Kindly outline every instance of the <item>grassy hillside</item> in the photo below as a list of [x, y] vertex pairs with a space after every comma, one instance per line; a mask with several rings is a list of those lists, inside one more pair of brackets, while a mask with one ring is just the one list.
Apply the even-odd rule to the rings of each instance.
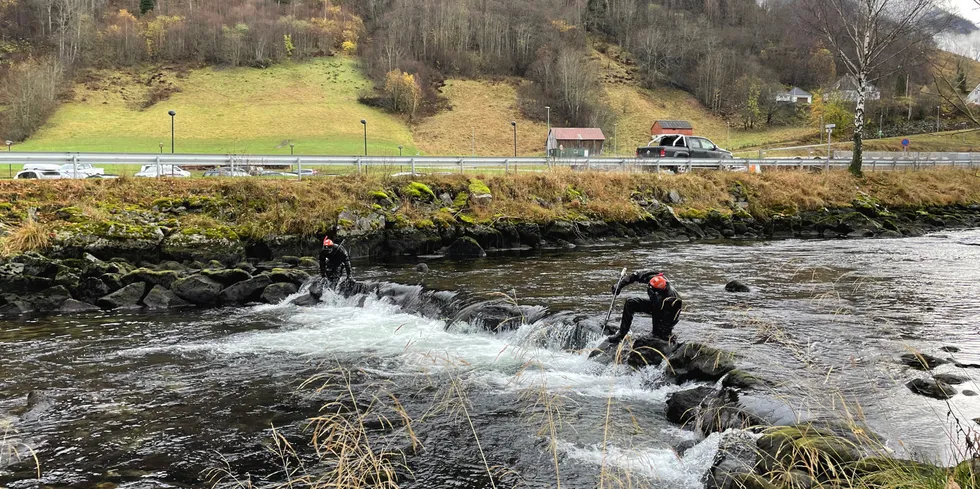
[[517, 147], [519, 156], [543, 155], [548, 125], [523, 118], [517, 108], [516, 89], [521, 80], [490, 81], [464, 80], [447, 80], [441, 94], [450, 101], [451, 109], [422, 120], [412, 131], [417, 144], [428, 155], [471, 155], [475, 143], [475, 153], [482, 156], [513, 156], [514, 133], [510, 121], [517, 121]]
[[[72, 100], [61, 107], [41, 130], [17, 149], [28, 151], [158, 152], [162, 141], [167, 152], [170, 145], [170, 109], [176, 110], [176, 152], [277, 154], [289, 154], [291, 141], [297, 154], [361, 154], [363, 150], [362, 118], [368, 121], [369, 154], [397, 154], [400, 143], [410, 155], [416, 151], [411, 134], [402, 120], [356, 102], [358, 91], [370, 84], [357, 70], [353, 59], [327, 58], [300, 64], [285, 64], [266, 69], [239, 68], [231, 69], [206, 68], [178, 74], [171, 70], [144, 73], [92, 72], [76, 85]], [[152, 96], [150, 91], [177, 90], [169, 99], [141, 109]]]

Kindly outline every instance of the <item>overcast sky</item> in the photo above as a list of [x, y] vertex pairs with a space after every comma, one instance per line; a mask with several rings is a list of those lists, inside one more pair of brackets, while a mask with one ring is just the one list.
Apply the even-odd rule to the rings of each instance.
[[951, 0], [951, 2], [959, 11], [958, 13], [964, 17], [976, 23], [980, 24], [980, 11], [977, 4], [974, 0]]

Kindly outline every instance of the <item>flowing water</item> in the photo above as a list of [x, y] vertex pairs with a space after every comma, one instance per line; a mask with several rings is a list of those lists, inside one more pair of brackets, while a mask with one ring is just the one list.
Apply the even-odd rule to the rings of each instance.
[[[457, 292], [460, 302], [503, 297], [522, 305], [545, 306], [559, 318], [499, 333], [412, 314], [384, 299], [327, 295], [318, 307], [266, 306], [169, 314], [109, 314], [6, 321], [0, 324], [0, 418], [17, 419], [0, 439], [0, 486], [15, 488], [50, 486], [94, 487], [106, 481], [125, 487], [205, 487], [209, 468], [224, 467], [257, 485], [282, 481], [281, 462], [269, 449], [274, 427], [296, 446], [302, 461], [312, 463], [305, 421], [350, 384], [360, 406], [376, 394], [394, 418], [396, 401], [409, 414], [419, 445], [413, 451], [405, 427], [377, 431], [378, 441], [406, 451], [403, 488], [555, 486], [587, 488], [614, 478], [633, 487], [697, 488], [718, 447], [718, 435], [702, 439], [668, 422], [663, 415], [666, 396], [684, 387], [664, 384], [662, 367], [636, 371], [589, 361], [585, 352], [565, 350], [575, 322], [601, 322], [609, 305], [609, 288], [621, 268], [665, 270], [689, 305], [675, 331], [682, 341], [698, 341], [739, 353], [738, 366], [775, 383], [773, 397], [802, 419], [847, 414], [861, 418], [899, 454], [948, 463], [962, 449], [946, 411], [950, 409], [967, 422], [980, 414], [980, 397], [956, 396], [949, 404], [912, 395], [903, 383], [922, 374], [900, 364], [897, 357], [912, 348], [967, 364], [979, 362], [980, 230], [895, 240], [795, 240], [736, 244], [686, 243], [603, 246], [556, 253], [504, 254], [466, 263], [432, 258], [428, 274], [416, 272], [413, 263], [356, 265], [359, 277]], [[737, 278], [754, 289], [748, 294], [726, 294], [724, 284]], [[978, 371], [945, 365], [939, 369], [979, 379]], [[45, 392], [33, 409], [23, 412], [31, 391]], [[640, 316], [633, 327], [638, 335], [648, 330], [650, 321]], [[304, 387], [302, 382], [319, 373], [325, 379]], [[958, 353], [942, 353], [942, 346], [957, 346]], [[675, 448], [697, 442], [680, 456]], [[979, 390], [971, 379], [961, 390]], [[644, 294], [635, 285], [626, 296]], [[38, 481], [33, 456], [41, 463]]]

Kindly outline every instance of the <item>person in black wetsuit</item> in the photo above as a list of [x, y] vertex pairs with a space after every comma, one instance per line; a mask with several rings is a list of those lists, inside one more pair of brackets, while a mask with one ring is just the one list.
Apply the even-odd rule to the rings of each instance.
[[347, 274], [343, 283], [347, 283], [352, 280], [350, 259], [347, 251], [339, 244], [333, 242], [329, 237], [324, 237], [323, 246], [319, 254], [319, 263], [320, 275], [327, 280], [329, 286], [332, 288], [340, 282], [341, 272]]
[[621, 324], [618, 332], [607, 339], [613, 344], [619, 343], [629, 331], [632, 323], [634, 314], [640, 312], [652, 315], [652, 336], [669, 342], [673, 326], [677, 324], [683, 305], [681, 298], [662, 272], [646, 271], [648, 272], [635, 272], [619, 283], [613, 285], [613, 293], [617, 295], [626, 286], [633, 283], [643, 283], [647, 284], [648, 299], [631, 298], [626, 301], [623, 312]]

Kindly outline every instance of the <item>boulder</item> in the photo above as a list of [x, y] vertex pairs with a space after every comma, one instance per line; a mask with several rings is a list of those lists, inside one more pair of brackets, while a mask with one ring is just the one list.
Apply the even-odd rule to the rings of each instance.
[[675, 378], [675, 382], [680, 383], [691, 381], [704, 381], [713, 382], [720, 379], [729, 372], [735, 369], [732, 353], [695, 343], [689, 343], [680, 346], [673, 351], [668, 359], [671, 367], [668, 372]]
[[266, 287], [260, 298], [263, 302], [271, 304], [276, 304], [280, 303], [288, 297], [298, 291], [297, 285], [287, 282], [281, 283], [274, 283]]
[[95, 303], [100, 298], [113, 292], [113, 291], [102, 279], [95, 277], [85, 277], [80, 280], [78, 285], [73, 292], [73, 295], [84, 302]]
[[473, 238], [467, 237], [460, 237], [447, 248], [445, 255], [451, 258], [476, 258], [485, 257], [486, 253], [482, 247]]
[[310, 294], [305, 294], [299, 297], [298, 297], [292, 301], [292, 304], [303, 307], [311, 307], [317, 305], [319, 302], [319, 298], [315, 297]]
[[128, 285], [138, 282], [143, 282], [149, 287], [153, 287], [158, 285], [169, 289], [179, 277], [178, 273], [172, 270], [158, 271], [145, 268], [140, 268], [121, 276], [122, 285]]
[[41, 313], [50, 313], [59, 311], [67, 300], [72, 298], [69, 292], [64, 286], [59, 285], [44, 290], [31, 297], [30, 301], [35, 311]]
[[736, 369], [729, 372], [722, 381], [722, 386], [743, 389], [749, 389], [761, 387], [766, 385], [766, 382], [753, 375], [741, 370]]
[[296, 269], [287, 269], [277, 268], [270, 271], [268, 275], [273, 284], [286, 283], [290, 283], [299, 286], [303, 284], [311, 278], [307, 272]]
[[238, 235], [231, 229], [225, 226], [219, 226], [215, 228], [204, 230], [190, 229], [176, 232], [162, 240], [161, 249], [163, 256], [176, 261], [184, 261], [211, 260], [218, 263], [219, 267], [208, 265], [212, 268], [220, 268], [242, 261], [245, 256], [244, 246]]
[[0, 276], [0, 292], [12, 292], [26, 294], [39, 292], [54, 285], [54, 280], [50, 278], [22, 274], [12, 275], [4, 274]]
[[178, 297], [193, 304], [208, 306], [216, 304], [218, 300], [222, 287], [220, 283], [202, 275], [194, 275], [189, 277], [177, 280], [173, 285], [172, 290]]
[[941, 374], [937, 374], [933, 375], [933, 378], [938, 381], [943, 382], [950, 385], [957, 385], [965, 383], [971, 380], [968, 377], [949, 373], [945, 373]]
[[254, 277], [250, 279], [230, 286], [224, 289], [219, 292], [219, 299], [222, 304], [240, 304], [257, 301], [261, 298], [262, 293], [272, 282], [269, 276], [262, 274]]
[[0, 315], [21, 315], [30, 313], [34, 311], [33, 305], [29, 302], [15, 297], [7, 299], [6, 303], [2, 306], [0, 306]]
[[953, 346], [944, 346], [940, 348], [940, 352], [941, 351], [948, 353], [957, 353], [961, 351], [960, 348]]
[[146, 290], [146, 284], [142, 282], [137, 282], [124, 287], [113, 293], [99, 299], [96, 304], [101, 308], [107, 310], [140, 308], [139, 304]]
[[236, 268], [230, 269], [206, 269], [201, 271], [201, 274], [221, 284], [225, 287], [251, 279], [252, 277], [251, 273], [245, 270]]
[[851, 441], [835, 435], [831, 430], [807, 424], [775, 427], [766, 430], [756, 443], [760, 456], [759, 473], [783, 474], [797, 467], [807, 467], [810, 474], [821, 476], [832, 474], [840, 474], [848, 467], [861, 458], [861, 451], [858, 445]]
[[701, 404], [707, 398], [711, 396], [716, 396], [718, 393], [713, 387], [701, 386], [694, 388], [676, 392], [670, 395], [666, 400], [665, 411], [668, 420], [677, 424], [684, 425], [696, 420]]
[[627, 363], [634, 368], [642, 368], [651, 365], [656, 366], [661, 364], [665, 357], [669, 357], [675, 346], [668, 342], [658, 338], [650, 336], [643, 336], [634, 340], [632, 347], [628, 354]]
[[240, 262], [234, 266], [235, 269], [239, 269], [244, 271], [250, 274], [254, 274], [256, 270], [253, 265], [247, 262]]
[[727, 292], [736, 293], [745, 293], [750, 292], [750, 288], [737, 280], [733, 280], [726, 284], [725, 289]]
[[965, 396], [968, 397], [974, 397], [978, 395], [975, 391], [969, 390], [965, 390], [961, 393]]
[[425, 263], [419, 263], [415, 266], [415, 270], [420, 273], [427, 273], [429, 272], [429, 268], [427, 264]]
[[58, 312], [66, 314], [70, 314], [101, 311], [100, 308], [91, 304], [73, 299], [67, 299], [62, 305]]
[[180, 298], [170, 290], [160, 285], [155, 285], [143, 299], [143, 303], [149, 310], [160, 310], [192, 306], [190, 303]]
[[914, 379], [905, 384], [911, 391], [924, 396], [942, 400], [948, 399], [954, 396], [957, 392], [955, 388], [944, 382], [931, 379]]
[[901, 355], [900, 359], [903, 364], [918, 370], [931, 370], [941, 365], [948, 363], [948, 361], [940, 359], [930, 355], [922, 353], [908, 353]]
[[737, 483], [746, 475], [754, 474], [758, 456], [754, 439], [749, 433], [742, 431], [733, 431], [723, 435], [711, 467], [706, 476], [704, 489], [734, 489], [744, 487]]
[[109, 289], [113, 292], [122, 288], [125, 284], [122, 283], [122, 273], [105, 273], [98, 277], [109, 287]]

